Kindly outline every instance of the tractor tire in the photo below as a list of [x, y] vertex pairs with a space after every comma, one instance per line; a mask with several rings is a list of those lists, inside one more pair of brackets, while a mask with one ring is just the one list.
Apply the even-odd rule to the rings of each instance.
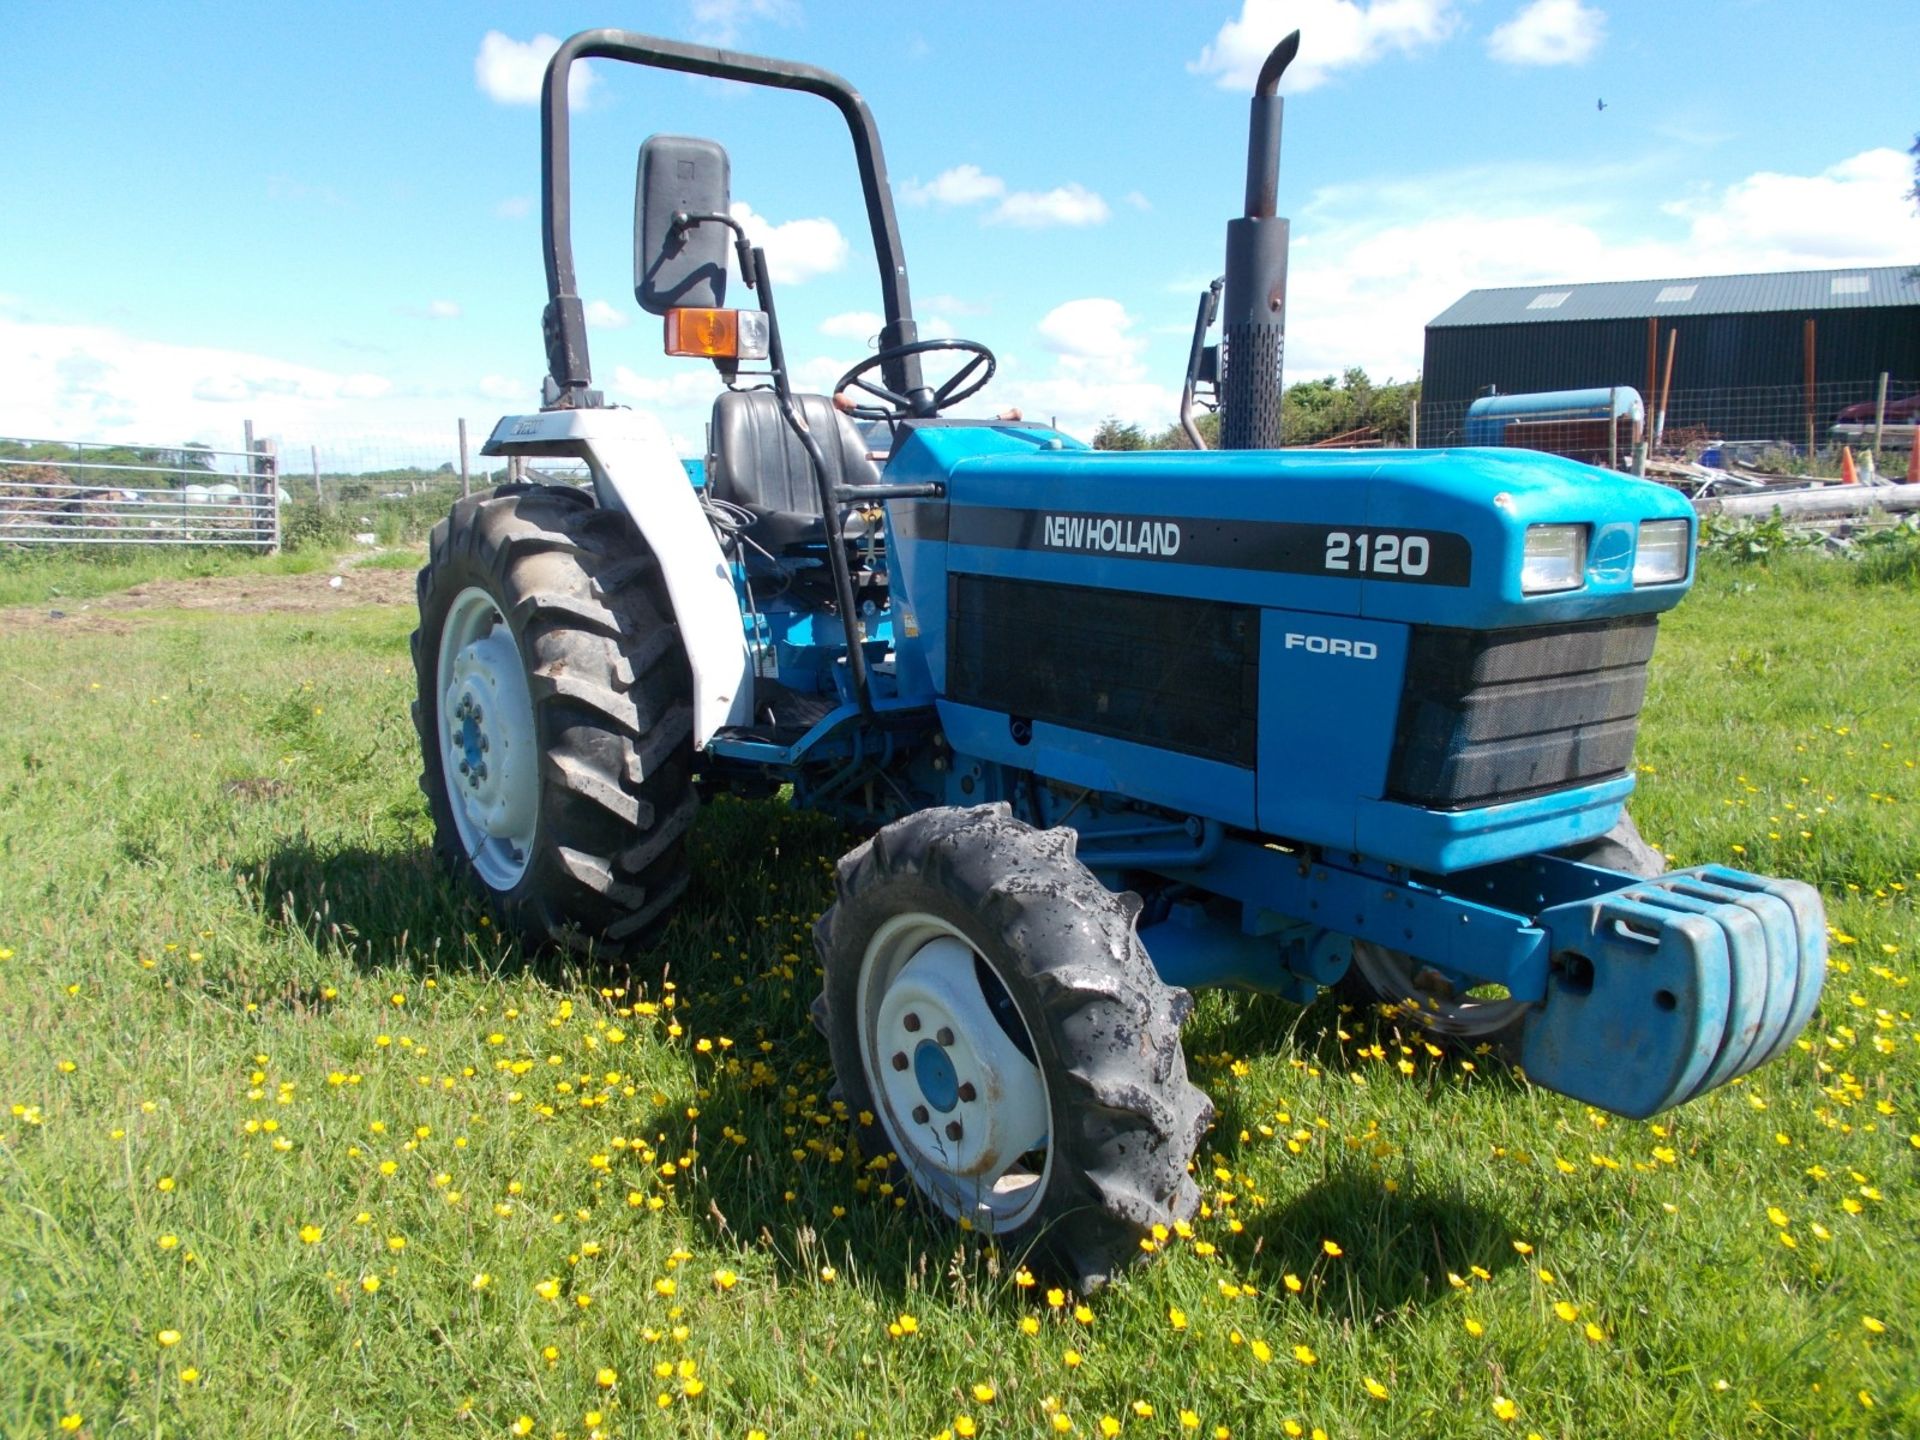
[[459, 501], [432, 533], [428, 561], [418, 577], [420, 626], [411, 639], [418, 689], [412, 712], [424, 760], [422, 776], [440, 861], [487, 902], [503, 927], [533, 949], [555, 945], [614, 958], [644, 949], [689, 881], [684, 839], [694, 817], [691, 673], [658, 564], [625, 516], [595, 507], [590, 493], [559, 486], [510, 486]]
[[922, 1198], [949, 1218], [1062, 1263], [1085, 1293], [1140, 1256], [1143, 1237], [1194, 1215], [1200, 1199], [1188, 1162], [1212, 1118], [1212, 1102], [1188, 1080], [1179, 1030], [1192, 1005], [1187, 992], [1162, 984], [1135, 933], [1138, 897], [1110, 893], [1078, 860], [1072, 830], [1034, 830], [1000, 805], [925, 810], [888, 825], [839, 861], [836, 901], [815, 927], [826, 982], [819, 1013], [846, 1106], [873, 1127]]
[[[1496, 1054], [1511, 1062], [1518, 1058], [1520, 1033], [1530, 1005], [1502, 997], [1434, 995], [1432, 982], [1424, 987], [1417, 982], [1423, 968], [1404, 953], [1362, 941], [1354, 941], [1352, 962], [1335, 991], [1344, 1001], [1366, 1007], [1387, 1006], [1393, 1016], [1408, 1015], [1429, 1032], [1467, 1050]], [[1615, 826], [1599, 838], [1552, 852], [1568, 859], [1646, 878], [1664, 873], [1664, 857], [1641, 837], [1631, 817], [1624, 811]]]

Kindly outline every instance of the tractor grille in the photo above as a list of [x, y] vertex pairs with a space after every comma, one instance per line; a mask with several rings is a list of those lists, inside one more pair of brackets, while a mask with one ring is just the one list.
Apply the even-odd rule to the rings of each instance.
[[1484, 632], [1417, 626], [1413, 633], [1388, 780], [1389, 798], [1438, 810], [1480, 807], [1603, 780], [1628, 771], [1658, 620], [1649, 614], [1592, 622]]
[[948, 691], [959, 702], [1251, 768], [1257, 751], [1259, 612], [1245, 605], [956, 573], [950, 577]]

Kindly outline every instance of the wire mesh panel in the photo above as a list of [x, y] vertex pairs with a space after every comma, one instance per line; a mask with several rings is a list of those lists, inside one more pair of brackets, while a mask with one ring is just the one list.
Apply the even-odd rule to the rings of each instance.
[[241, 547], [266, 551], [277, 547], [279, 539], [279, 491], [271, 449], [249, 452], [8, 439], [0, 441], [0, 545], [180, 545]]

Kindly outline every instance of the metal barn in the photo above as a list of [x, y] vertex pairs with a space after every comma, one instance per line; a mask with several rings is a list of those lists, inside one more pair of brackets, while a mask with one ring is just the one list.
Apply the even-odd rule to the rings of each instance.
[[1631, 386], [1641, 393], [1652, 419], [1671, 360], [1668, 427], [1729, 439], [1775, 439], [1798, 444], [1822, 443], [1842, 408], [1875, 403], [1882, 373], [1890, 376], [1890, 401], [1920, 389], [1920, 265], [1780, 273], [1524, 286], [1470, 291], [1426, 327], [1420, 431], [1426, 444], [1459, 443], [1467, 406], [1481, 395]]

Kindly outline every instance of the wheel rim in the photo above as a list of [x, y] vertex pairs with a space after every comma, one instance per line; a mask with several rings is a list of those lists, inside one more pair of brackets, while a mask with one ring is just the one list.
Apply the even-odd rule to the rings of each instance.
[[1480, 996], [1457, 988], [1454, 981], [1436, 968], [1399, 951], [1357, 940], [1352, 946], [1352, 961], [1372, 991], [1389, 1003], [1406, 1004], [1428, 1029], [1467, 1040], [1489, 1039], [1512, 1026], [1529, 1008], [1528, 1003], [1507, 997]]
[[1032, 1058], [1033, 1041], [997, 970], [954, 926], [932, 915], [911, 911], [888, 920], [875, 934], [862, 957], [857, 994], [861, 1059], [884, 1130], [916, 1186], [950, 1216], [991, 1234], [1012, 1229], [1034, 1215], [1044, 1195], [1052, 1163], [1050, 1101], [1045, 1076]]
[[463, 849], [482, 880], [496, 891], [510, 890], [523, 877], [531, 856], [538, 815], [538, 753], [532, 704], [519, 648], [492, 595], [471, 586], [456, 596], [443, 621], [437, 662], [438, 737], [441, 766], [449, 806]]

